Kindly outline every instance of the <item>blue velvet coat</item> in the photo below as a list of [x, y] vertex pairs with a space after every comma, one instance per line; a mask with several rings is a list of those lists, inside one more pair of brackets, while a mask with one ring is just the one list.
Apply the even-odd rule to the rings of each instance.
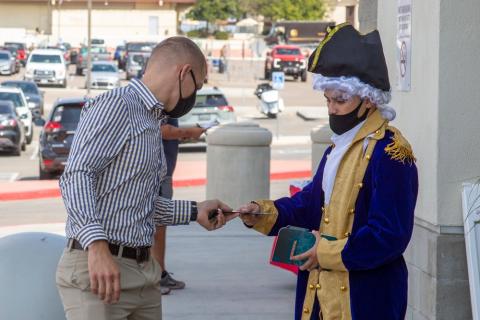
[[[417, 170], [415, 164], [392, 159], [385, 151], [386, 146], [392, 141], [393, 132], [386, 131], [385, 137], [377, 142], [363, 180], [363, 186], [357, 198], [352, 233], [341, 255], [344, 264], [349, 272], [351, 313], [353, 320], [399, 320], [405, 318], [407, 303], [407, 291], [408, 273], [403, 254], [411, 238], [418, 187]], [[273, 202], [278, 212], [278, 217], [269, 235], [277, 235], [279, 229], [289, 225], [318, 230], [322, 216], [322, 207], [324, 203], [324, 193], [322, 189], [322, 179], [327, 156], [331, 151], [331, 147], [326, 151], [311, 183], [291, 198], [282, 198]], [[300, 271], [297, 283], [295, 319], [300, 320], [302, 313], [302, 309], [309, 272]], [[318, 319], [319, 309], [318, 300], [316, 299], [311, 319]]]

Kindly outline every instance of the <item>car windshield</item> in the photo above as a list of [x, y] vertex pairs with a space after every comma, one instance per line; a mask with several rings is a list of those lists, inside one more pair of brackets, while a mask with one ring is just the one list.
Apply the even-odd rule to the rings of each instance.
[[0, 114], [12, 114], [13, 111], [9, 105], [4, 104], [0, 104]]
[[145, 56], [141, 55], [132, 55], [131, 58], [131, 60], [135, 63], [142, 65], [145, 64], [145, 63], [147, 59]]
[[8, 46], [13, 46], [20, 50], [24, 50], [25, 49], [25, 45], [21, 43], [7, 42], [5, 42], [5, 45]]
[[208, 94], [204, 95], [197, 95], [196, 100], [195, 107], [213, 107], [225, 106], [229, 105], [225, 98], [222, 94]]
[[0, 60], [9, 60], [10, 58], [10, 56], [6, 53], [0, 53]]
[[5, 82], [1, 84], [2, 86], [20, 88], [24, 93], [25, 94], [39, 94], [39, 93], [35, 84], [30, 82], [25, 82]]
[[77, 125], [80, 119], [81, 110], [82, 110], [83, 103], [81, 104], [72, 104], [60, 105], [56, 107], [54, 112], [52, 116], [52, 121], [59, 122], [63, 125]]
[[16, 107], [24, 107], [23, 102], [21, 97], [20, 94], [12, 92], [0, 92], [0, 100], [2, 100], [11, 101], [14, 105]]
[[110, 64], [94, 64], [92, 67], [92, 72], [117, 72], [117, 71], [116, 67]]
[[276, 51], [277, 54], [280, 55], [301, 55], [301, 53], [299, 49], [287, 48], [277, 48]]
[[152, 51], [155, 44], [149, 43], [131, 43], [127, 45], [127, 51], [133, 51], [146, 52], [150, 52]]
[[31, 57], [31, 58], [30, 62], [39, 63], [48, 63], [52, 64], [61, 63], [61, 59], [60, 55], [56, 54], [50, 54], [52, 55], [46, 54], [33, 54]]

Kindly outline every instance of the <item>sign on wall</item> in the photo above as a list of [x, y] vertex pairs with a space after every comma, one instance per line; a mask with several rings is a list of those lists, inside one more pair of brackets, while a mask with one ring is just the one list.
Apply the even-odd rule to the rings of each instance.
[[411, 87], [411, 53], [412, 9], [412, 0], [398, 0], [397, 13], [397, 89], [401, 91], [410, 91]]

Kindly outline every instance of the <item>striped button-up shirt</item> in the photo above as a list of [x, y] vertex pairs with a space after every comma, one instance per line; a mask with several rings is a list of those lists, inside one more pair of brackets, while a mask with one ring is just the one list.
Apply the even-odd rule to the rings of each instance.
[[127, 86], [107, 92], [86, 103], [83, 109], [64, 173], [60, 179], [60, 186], [63, 199], [68, 214], [66, 226], [66, 237], [78, 240], [85, 249], [95, 240], [106, 240], [112, 243], [133, 247], [151, 246], [156, 225], [166, 225], [189, 224], [193, 202], [168, 200], [159, 196], [161, 181], [167, 170], [163, 151], [160, 125], [163, 118], [163, 106], [140, 80], [134, 80]]

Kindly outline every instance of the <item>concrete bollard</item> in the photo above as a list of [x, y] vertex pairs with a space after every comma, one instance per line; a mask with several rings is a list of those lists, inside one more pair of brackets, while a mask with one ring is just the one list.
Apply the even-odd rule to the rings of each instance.
[[240, 122], [222, 126], [207, 136], [207, 199], [218, 198], [234, 208], [252, 200], [262, 198], [268, 199], [270, 195], [270, 145], [272, 141], [272, 135], [270, 131], [251, 122]]
[[316, 173], [320, 162], [326, 149], [332, 144], [331, 137], [333, 133], [328, 124], [324, 124], [316, 127], [311, 130], [312, 150], [311, 155], [312, 153], [312, 174]]
[[65, 237], [47, 233], [20, 233], [9, 236], [0, 239], [0, 319], [19, 320], [27, 319], [44, 320], [56, 320], [65, 319], [63, 308], [56, 286], [55, 279], [56, 268], [66, 243]]

